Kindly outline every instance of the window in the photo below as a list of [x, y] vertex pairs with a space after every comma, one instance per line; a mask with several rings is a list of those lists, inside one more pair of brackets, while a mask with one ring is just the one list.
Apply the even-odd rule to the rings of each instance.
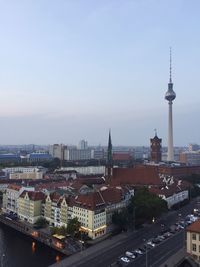
[[192, 251], [196, 251], [196, 244], [192, 244]]
[[200, 245], [199, 247], [199, 253], [200, 251]]
[[196, 240], [196, 234], [192, 234], [192, 239], [195, 240]]

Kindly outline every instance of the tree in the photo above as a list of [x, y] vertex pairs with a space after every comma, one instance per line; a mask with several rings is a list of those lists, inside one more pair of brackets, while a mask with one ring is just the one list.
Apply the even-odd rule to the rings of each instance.
[[43, 228], [47, 226], [48, 225], [48, 221], [44, 218], [43, 217], [39, 217], [35, 223], [34, 222], [34, 227], [40, 229], [38, 228]]
[[112, 219], [113, 224], [115, 224], [119, 229], [120, 230], [126, 230], [128, 226], [129, 222], [129, 214], [127, 209], [125, 208], [119, 211], [115, 211], [113, 214]]
[[167, 202], [156, 195], [150, 192], [149, 192], [147, 188], [142, 188], [137, 190], [134, 197], [132, 198], [128, 207], [128, 211], [130, 215], [131, 218], [131, 215], [134, 221], [135, 219], [135, 224], [137, 225], [141, 224], [145, 222], [152, 222], [152, 219], [155, 218], [159, 217], [163, 212], [167, 211]]
[[73, 236], [77, 233], [78, 233], [81, 225], [81, 223], [79, 222], [77, 217], [76, 217], [72, 219], [71, 219], [68, 224], [67, 227], [67, 233]]

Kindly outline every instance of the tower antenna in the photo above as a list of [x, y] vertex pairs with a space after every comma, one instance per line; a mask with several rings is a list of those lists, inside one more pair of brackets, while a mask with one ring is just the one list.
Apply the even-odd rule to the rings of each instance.
[[170, 46], [170, 77], [169, 82], [172, 83], [172, 49]]

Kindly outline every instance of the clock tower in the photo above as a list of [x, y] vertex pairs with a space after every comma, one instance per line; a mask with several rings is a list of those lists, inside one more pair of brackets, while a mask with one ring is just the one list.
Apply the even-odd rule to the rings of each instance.
[[156, 130], [155, 129], [155, 134], [154, 138], [152, 138], [150, 139], [151, 149], [151, 161], [154, 161], [156, 163], [161, 162], [162, 154], [162, 139], [158, 138]]

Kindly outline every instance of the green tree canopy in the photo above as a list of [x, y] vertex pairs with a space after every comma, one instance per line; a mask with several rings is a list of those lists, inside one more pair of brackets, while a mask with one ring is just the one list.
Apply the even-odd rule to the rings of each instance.
[[47, 226], [48, 225], [48, 221], [44, 218], [43, 217], [39, 217], [34, 224], [34, 227], [37, 228], [43, 228]]
[[134, 221], [135, 219], [136, 224], [140, 224], [146, 222], [151, 222], [153, 218], [156, 218], [160, 216], [163, 212], [167, 211], [167, 202], [156, 195], [150, 192], [149, 192], [147, 188], [143, 188], [136, 190], [135, 195], [131, 200], [128, 209], [129, 214], [132, 214], [133, 218]]
[[81, 225], [81, 223], [79, 222], [77, 217], [76, 217], [72, 219], [71, 219], [68, 224], [67, 227], [67, 233], [73, 236], [77, 233], [78, 233]]

